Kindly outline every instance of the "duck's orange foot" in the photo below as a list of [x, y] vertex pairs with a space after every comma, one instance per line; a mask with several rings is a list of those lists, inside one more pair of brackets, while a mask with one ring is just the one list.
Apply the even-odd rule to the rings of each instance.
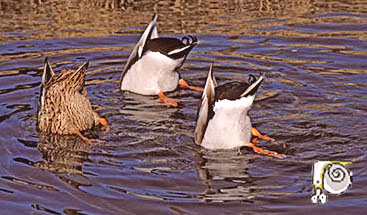
[[286, 155], [277, 153], [277, 152], [272, 151], [265, 149], [260, 148], [256, 146], [251, 142], [248, 145], [248, 147], [252, 148], [256, 153], [270, 156], [280, 158], [278, 159], [282, 159], [286, 157]]
[[275, 139], [268, 136], [262, 135], [257, 129], [253, 128], [252, 127], [251, 132], [252, 136], [258, 137], [258, 138], [266, 140], [273, 141], [271, 142], [275, 141]]
[[102, 125], [104, 130], [108, 132], [110, 131], [110, 128], [108, 124], [106, 119], [104, 118], [100, 118], [102, 117], [98, 118], [99, 123]]
[[177, 107], [179, 102], [182, 100], [171, 98], [166, 97], [163, 101], [167, 107]]
[[181, 79], [179, 81], [179, 85], [182, 87], [186, 87], [192, 90], [199, 91], [203, 92], [204, 90], [203, 88], [192, 86], [189, 85], [185, 80]]
[[76, 131], [75, 134], [76, 134], [80, 137], [87, 143], [90, 145], [94, 144], [93, 143], [93, 139], [90, 139], [81, 134], [80, 131]]
[[166, 97], [162, 91], [161, 90], [158, 94], [159, 98], [169, 107], [177, 107], [179, 102], [182, 100], [172, 98]]
[[103, 143], [103, 141], [98, 139], [90, 139], [81, 134], [80, 131], [78, 131], [73, 134], [75, 134], [82, 138], [83, 140], [91, 146], [93, 146], [93, 143], [98, 143], [96, 144], [100, 143]]

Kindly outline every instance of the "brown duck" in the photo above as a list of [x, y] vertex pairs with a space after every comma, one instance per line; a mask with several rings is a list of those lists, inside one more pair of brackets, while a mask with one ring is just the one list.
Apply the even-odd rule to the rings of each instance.
[[48, 58], [46, 58], [42, 77], [40, 95], [38, 103], [37, 126], [38, 131], [43, 133], [64, 134], [77, 134], [84, 140], [91, 144], [91, 140], [83, 136], [80, 132], [91, 128], [101, 123], [107, 131], [109, 128], [107, 122], [104, 118], [102, 118], [94, 111], [92, 109], [85, 86], [85, 76], [89, 63], [88, 61], [82, 65], [76, 70], [65, 70], [55, 74], [49, 63]]

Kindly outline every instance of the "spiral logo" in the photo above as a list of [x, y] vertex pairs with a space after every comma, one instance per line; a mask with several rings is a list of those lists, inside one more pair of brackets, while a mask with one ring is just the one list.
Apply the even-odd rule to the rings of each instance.
[[314, 203], [318, 203], [325, 204], [327, 200], [327, 196], [324, 190], [328, 191], [328, 193], [333, 194], [337, 194], [337, 195], [341, 194], [345, 191], [351, 186], [352, 182], [352, 173], [345, 167], [353, 162], [347, 161], [318, 161], [313, 164], [313, 172], [312, 170], [314, 190], [311, 200]]
[[338, 163], [333, 163], [326, 166], [324, 174], [323, 180], [324, 178], [324, 189], [326, 190], [332, 194], [340, 194], [342, 193], [351, 186], [352, 182], [351, 181], [351, 174], [346, 167]]

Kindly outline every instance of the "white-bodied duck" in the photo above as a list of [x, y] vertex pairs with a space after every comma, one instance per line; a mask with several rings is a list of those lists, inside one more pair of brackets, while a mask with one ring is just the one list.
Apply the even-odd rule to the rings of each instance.
[[263, 154], [280, 158], [284, 158], [286, 156], [275, 152], [260, 148], [254, 145], [258, 138], [251, 140], [252, 136], [255, 136], [259, 138], [274, 141], [271, 137], [261, 135], [259, 131], [252, 127], [251, 121], [248, 113], [253, 103], [256, 93], [264, 78], [262, 75], [258, 78], [252, 75], [250, 75], [248, 83], [242, 82], [232, 82], [217, 86], [215, 78], [213, 75], [213, 64], [211, 64], [208, 74], [207, 80], [197, 114], [197, 122], [195, 132], [195, 143], [209, 149], [213, 150], [224, 149], [237, 149], [243, 146], [251, 147], [256, 153]]
[[127, 62], [124, 67], [120, 80], [120, 89], [122, 90], [144, 95], [158, 95], [161, 100], [168, 106], [176, 106], [179, 101], [178, 99], [169, 98], [164, 95], [165, 92], [174, 91], [178, 86], [187, 87], [194, 90], [202, 91], [202, 88], [190, 86], [181, 78], [177, 70], [182, 66], [190, 51], [196, 46], [198, 42], [196, 36], [185, 36], [181, 39], [166, 37], [159, 37], [157, 29], [157, 15], [154, 15], [152, 20], [143, 33], [137, 44], [130, 55]]

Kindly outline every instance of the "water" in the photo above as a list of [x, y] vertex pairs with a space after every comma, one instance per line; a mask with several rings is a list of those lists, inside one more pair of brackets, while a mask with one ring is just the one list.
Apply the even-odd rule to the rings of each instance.
[[[363, 1], [262, 1], [199, 1], [195, 2], [175, 1], [163, 2], [103, 1], [21, 1], [1, 0], [0, 6], [0, 207], [3, 214], [144, 214], [244, 214], [273, 213], [278, 214], [331, 213], [336, 214], [363, 213], [367, 203], [366, 145], [367, 121], [366, 72], [367, 36], [367, 2]], [[190, 84], [203, 87], [210, 62], [215, 62], [214, 72], [220, 84], [230, 80], [247, 80], [247, 75], [263, 72], [266, 76], [251, 112], [253, 123], [261, 132], [276, 139], [274, 143], [260, 142], [259, 146], [288, 155], [284, 160], [257, 155], [245, 147], [240, 151], [206, 151], [195, 145], [193, 139], [197, 106], [201, 93], [184, 89], [180, 89], [168, 95], [183, 100], [179, 108], [166, 108], [157, 98], [124, 93], [118, 91], [118, 81], [124, 64], [139, 35], [150, 20], [155, 9], [159, 14], [158, 27], [161, 34], [177, 37], [187, 34], [197, 35], [201, 43], [191, 52], [180, 73]], [[90, 62], [86, 85], [93, 108], [110, 123], [111, 132], [91, 131], [86, 135], [102, 138], [102, 143], [89, 147], [77, 137], [39, 135], [35, 130], [37, 105], [44, 56], [48, 56], [55, 71], [77, 67], [89, 58]], [[352, 160], [353, 186], [341, 196], [330, 196], [326, 205], [313, 205], [310, 200], [313, 190], [311, 174], [312, 164], [318, 160]]]

